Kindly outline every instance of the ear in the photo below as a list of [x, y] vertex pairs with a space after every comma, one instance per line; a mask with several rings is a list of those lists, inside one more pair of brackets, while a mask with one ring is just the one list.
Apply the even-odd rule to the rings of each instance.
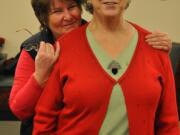
[[126, 3], [125, 9], [127, 9], [129, 7], [131, 0], [127, 0], [127, 5]]

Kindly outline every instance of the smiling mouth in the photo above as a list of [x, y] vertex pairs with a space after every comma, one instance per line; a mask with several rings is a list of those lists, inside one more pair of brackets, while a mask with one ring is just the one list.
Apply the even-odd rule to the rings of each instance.
[[71, 26], [75, 24], [73, 23], [75, 22], [63, 25], [65, 27]]
[[103, 4], [110, 5], [119, 4], [116, 2], [110, 2], [106, 1], [108, 2], [103, 2]]

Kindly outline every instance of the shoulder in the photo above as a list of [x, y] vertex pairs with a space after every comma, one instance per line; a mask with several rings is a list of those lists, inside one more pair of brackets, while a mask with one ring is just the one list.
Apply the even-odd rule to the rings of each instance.
[[58, 39], [58, 42], [60, 42], [60, 45], [63, 46], [63, 44], [67, 44], [71, 43], [75, 44], [73, 43], [82, 43], [86, 38], [86, 30], [87, 24], [82, 25], [81, 27], [77, 28], [66, 34], [62, 36]]
[[86, 27], [87, 25], [86, 24], [60, 37], [57, 41], [59, 42], [60, 46], [61, 50], [60, 48], [60, 52], [59, 59], [60, 63], [67, 62], [73, 61], [72, 60], [72, 58], [76, 58], [78, 56], [82, 55], [85, 50], [86, 45], [87, 41], [86, 34]]
[[20, 51], [22, 51], [24, 48], [24, 52], [25, 50], [34, 60], [37, 54], [37, 52], [36, 51], [32, 49], [31, 51], [30, 47], [31, 49], [33, 45], [34, 48], [38, 48], [37, 47], [41, 39], [41, 32], [39, 32], [35, 34], [27, 39], [22, 43], [20, 47]]
[[22, 49], [24, 49], [30, 54], [33, 59], [35, 59], [35, 58], [37, 54], [37, 50], [36, 50], [38, 47], [41, 41], [44, 41], [52, 44], [53, 45], [54, 43], [54, 39], [52, 34], [50, 30], [43, 30], [33, 35], [24, 41], [21, 45], [20, 49], [22, 52]]
[[135, 23], [131, 22], [129, 22], [136, 30], [137, 28], [137, 31], [141, 33], [146, 35], [152, 32], [150, 32], [150, 31], [145, 28], [144, 28], [141, 26]]
[[37, 43], [38, 45], [41, 39], [41, 32], [39, 32], [35, 34], [27, 39], [23, 42], [22, 42], [21, 46], [21, 50], [24, 48], [25, 49], [31, 46], [37, 46]]
[[31, 43], [36, 43], [40, 41], [41, 39], [41, 32], [39, 32], [37, 33], [25, 40], [22, 44], [23, 45], [25, 45]]
[[150, 34], [151, 32], [148, 30], [136, 24], [132, 23], [131, 23], [137, 31], [138, 33], [138, 46], [140, 51], [139, 52], [144, 56], [146, 60], [150, 62], [152, 64], [158, 66], [162, 67], [161, 68], [167, 64], [171, 64], [168, 62], [170, 61], [169, 57], [169, 53], [168, 52], [163, 50], [155, 49], [146, 42], [145, 43], [145, 39], [146, 35]]
[[50, 30], [48, 29], [43, 29], [45, 30], [40, 30], [42, 31], [38, 32], [27, 39], [21, 44], [21, 49], [24, 48], [26, 49], [26, 47], [39, 45], [40, 41], [44, 41], [49, 43], [54, 44], [54, 39], [52, 34]]
[[37, 47], [41, 40], [41, 32], [39, 32], [35, 34], [24, 41], [21, 45], [20, 49], [22, 52], [23, 49], [29, 53], [29, 56], [30, 54], [32, 58], [35, 59], [35, 57], [37, 54], [38, 53], [34, 50], [29, 49], [33, 47], [32, 46], [35, 48], [37, 48]]
[[138, 45], [139, 43], [141, 47], [140, 48], [146, 51], [152, 55], [158, 55], [167, 56], [170, 54], [166, 51], [158, 49], [155, 49], [151, 46], [147, 44], [149, 43], [145, 42], [146, 38], [145, 40], [146, 35], [151, 34], [151, 32], [145, 28], [142, 27], [134, 23], [129, 22], [134, 26], [134, 28], [137, 30], [138, 34]]
[[58, 40], [66, 40], [66, 39], [80, 37], [84, 35], [86, 31], [87, 25], [88, 24], [85, 24], [79, 27], [64, 35], [59, 38]]
[[152, 54], [150, 53], [154, 54], [160, 50], [158, 50], [151, 47], [153, 46], [148, 45], [148, 43], [144, 40], [146, 40], [145, 36], [146, 38], [146, 35], [150, 34], [151, 32], [144, 28], [134, 23], [130, 22], [130, 23], [136, 30], [138, 34], [138, 43], [137, 41], [138, 46], [141, 50], [146, 51], [147, 55], [148, 53]]

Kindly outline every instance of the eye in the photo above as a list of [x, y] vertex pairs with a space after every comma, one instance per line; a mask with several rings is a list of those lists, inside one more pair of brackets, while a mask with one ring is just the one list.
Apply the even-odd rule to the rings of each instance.
[[63, 13], [63, 10], [59, 8], [58, 9], [54, 9], [49, 13], [52, 14], [58, 14]]
[[78, 5], [77, 4], [73, 4], [68, 6], [68, 10], [71, 10], [78, 7]]

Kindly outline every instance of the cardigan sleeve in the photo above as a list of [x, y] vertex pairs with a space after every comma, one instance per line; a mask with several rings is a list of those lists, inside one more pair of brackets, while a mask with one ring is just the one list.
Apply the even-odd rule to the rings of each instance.
[[51, 135], [55, 133], [56, 124], [57, 118], [59, 114], [61, 106], [62, 100], [62, 95], [61, 90], [60, 79], [58, 63], [57, 62], [52, 72], [40, 98], [35, 109], [34, 125], [33, 134], [34, 135], [49, 134]]
[[173, 74], [170, 60], [167, 53], [166, 55], [165, 52], [161, 57], [162, 64], [163, 68], [163, 78], [162, 82], [164, 86], [163, 85], [163, 90], [162, 95], [160, 100], [160, 104], [158, 108], [157, 125], [155, 126], [157, 126], [155, 130], [157, 135], [180, 135], [180, 132], [178, 122], [177, 104], [176, 102], [175, 87], [174, 78]]
[[35, 70], [34, 63], [34, 61], [28, 53], [24, 50], [23, 50], [20, 56], [17, 66], [15, 74], [13, 87], [12, 87], [9, 100], [9, 105], [12, 111], [19, 119], [24, 120], [25, 120], [33, 116], [35, 106], [41, 94], [42, 90], [42, 89], [37, 82], [34, 77], [33, 74]]

